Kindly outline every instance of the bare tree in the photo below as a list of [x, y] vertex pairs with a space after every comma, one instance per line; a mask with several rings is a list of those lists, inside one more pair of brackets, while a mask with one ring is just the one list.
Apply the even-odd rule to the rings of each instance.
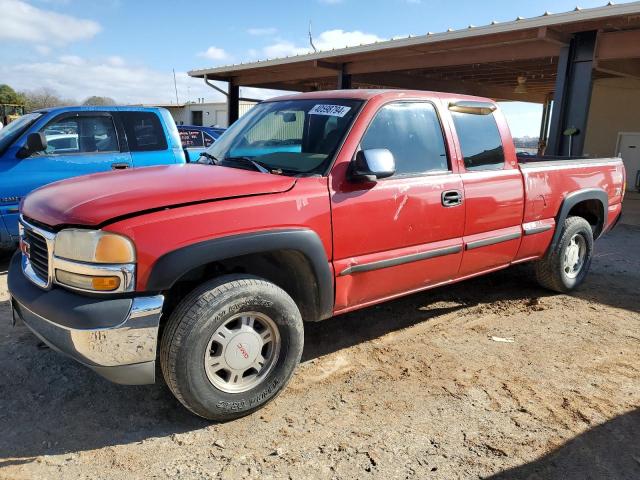
[[61, 98], [56, 91], [47, 87], [43, 87], [33, 91], [24, 92], [26, 110], [30, 111], [58, 106], [69, 105], [76, 105], [78, 102], [74, 100]]
[[84, 100], [83, 105], [90, 106], [111, 106], [116, 105], [116, 101], [112, 98], [104, 96], [91, 96]]

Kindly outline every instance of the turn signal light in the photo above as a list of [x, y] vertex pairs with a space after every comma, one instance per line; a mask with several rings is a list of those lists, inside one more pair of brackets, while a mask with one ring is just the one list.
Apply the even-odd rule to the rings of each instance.
[[102, 291], [109, 291], [116, 290], [120, 285], [120, 277], [111, 276], [109, 277], [92, 277], [92, 285], [95, 290]]
[[112, 291], [118, 289], [120, 285], [120, 278], [116, 276], [91, 276], [78, 274], [57, 269], [56, 272], [56, 279], [61, 284], [85, 290], [104, 291]]

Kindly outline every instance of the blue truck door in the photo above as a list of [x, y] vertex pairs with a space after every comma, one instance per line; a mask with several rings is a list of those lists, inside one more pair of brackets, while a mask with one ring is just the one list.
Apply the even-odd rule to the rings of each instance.
[[152, 111], [119, 111], [118, 115], [123, 125], [134, 168], [135, 167], [178, 163], [174, 150], [173, 137], [177, 137], [177, 149], [181, 156], [180, 164], [184, 162], [181, 147], [177, 133], [165, 131], [163, 124], [157, 113]]
[[[89, 112], [71, 112], [58, 115], [38, 130], [44, 133], [47, 140], [47, 151], [36, 153], [14, 163], [10, 171], [4, 172], [0, 181], [0, 191], [4, 188], [4, 183], [11, 183], [13, 191], [19, 183], [19, 193], [16, 197], [23, 197], [36, 188], [62, 179], [132, 166], [131, 155], [126, 149], [126, 144], [109, 112], [93, 111]], [[17, 224], [19, 215], [16, 202], [15, 209], [8, 209], [3, 212], [6, 226], [12, 236], [18, 236]]]

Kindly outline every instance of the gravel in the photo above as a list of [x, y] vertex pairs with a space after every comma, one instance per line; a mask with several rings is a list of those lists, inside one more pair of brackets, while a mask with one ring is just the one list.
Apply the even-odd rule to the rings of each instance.
[[527, 479], [640, 478], [640, 281], [640, 228], [622, 225], [596, 245], [597, 255], [586, 283], [570, 296], [550, 293], [536, 286], [525, 265], [453, 286], [440, 288], [307, 326], [303, 363], [289, 386], [278, 399], [251, 416], [225, 424], [213, 424], [194, 417], [176, 402], [163, 384], [135, 387], [114, 385], [51, 350], [38, 348], [38, 340], [22, 325], [11, 329], [6, 279], [7, 257], [0, 264], [0, 479], [54, 478], [67, 479], [236, 478], [426, 478], [431, 479], [482, 478]]

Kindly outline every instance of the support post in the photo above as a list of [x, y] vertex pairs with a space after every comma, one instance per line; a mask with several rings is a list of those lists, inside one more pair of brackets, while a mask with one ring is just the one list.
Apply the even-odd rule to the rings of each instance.
[[337, 89], [351, 89], [352, 87], [352, 80], [351, 75], [345, 72], [344, 68], [343, 68], [338, 72], [337, 85]]
[[548, 96], [543, 105], [543, 109], [542, 114], [540, 130], [538, 145], [538, 150], [537, 155], [542, 156], [546, 153], [549, 131], [549, 126], [551, 110], [551, 98], [552, 97]]
[[227, 127], [231, 126], [239, 117], [239, 86], [234, 84], [232, 81], [229, 81], [227, 101]]
[[569, 46], [562, 48], [560, 52], [549, 135], [549, 140], [546, 154], [554, 155], [569, 155], [569, 138], [562, 134], [567, 128], [575, 128], [580, 131], [572, 137], [572, 155], [582, 155], [583, 151], [588, 115], [591, 98], [593, 63], [597, 31], [590, 31], [575, 34]]

